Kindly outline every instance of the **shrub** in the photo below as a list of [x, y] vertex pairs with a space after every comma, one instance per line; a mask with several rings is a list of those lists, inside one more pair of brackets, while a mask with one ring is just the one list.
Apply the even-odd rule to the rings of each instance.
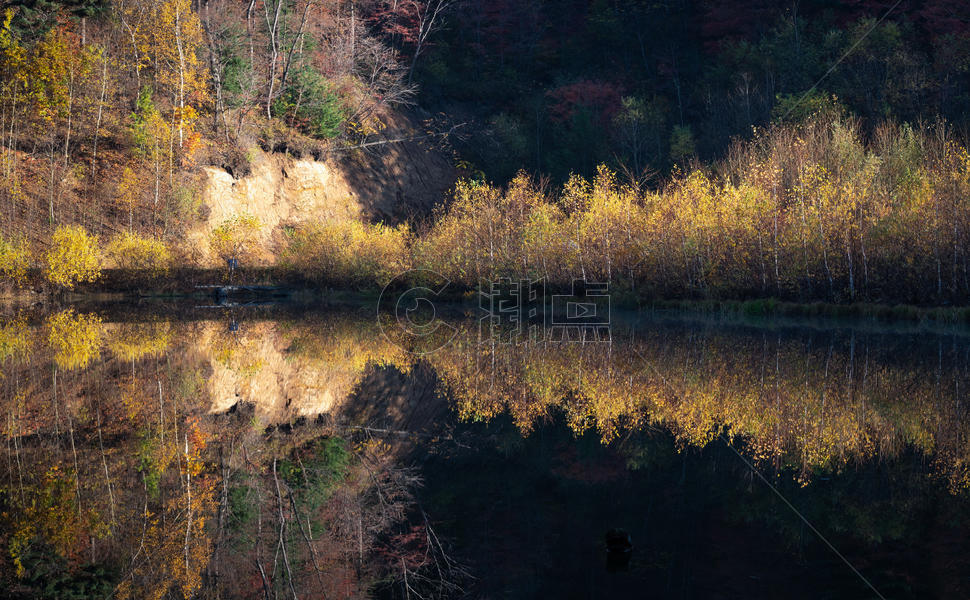
[[105, 250], [106, 257], [110, 265], [115, 268], [126, 270], [143, 272], [155, 276], [163, 275], [168, 271], [171, 261], [171, 254], [165, 243], [156, 239], [129, 232], [124, 232], [116, 236], [110, 241]]
[[313, 276], [335, 281], [360, 285], [376, 284], [383, 285], [396, 275], [410, 268], [409, 244], [410, 232], [406, 226], [390, 227], [380, 224], [368, 224], [355, 221], [331, 221], [324, 223], [311, 224], [290, 233], [281, 260], [282, 266]]
[[29, 244], [25, 238], [21, 238], [15, 241], [11, 241], [4, 238], [0, 237], [0, 272], [4, 277], [21, 285], [25, 281], [27, 270], [30, 265], [30, 257]]
[[327, 80], [311, 66], [305, 65], [294, 71], [291, 82], [273, 104], [272, 111], [274, 116], [284, 118], [288, 124], [313, 137], [325, 139], [331, 139], [340, 135], [347, 117], [347, 111], [342, 100]]
[[54, 233], [51, 246], [45, 257], [45, 277], [52, 283], [63, 288], [72, 288], [79, 282], [92, 282], [98, 279], [101, 274], [97, 236], [91, 236], [83, 226], [59, 226]]
[[199, 183], [198, 179], [184, 181], [174, 186], [169, 192], [168, 212], [173, 220], [189, 222], [203, 219], [203, 199], [198, 187]]
[[261, 225], [257, 217], [247, 214], [234, 216], [224, 221], [210, 232], [210, 247], [215, 254], [224, 260], [234, 259], [240, 262], [247, 261], [254, 258], [257, 244], [259, 240]]

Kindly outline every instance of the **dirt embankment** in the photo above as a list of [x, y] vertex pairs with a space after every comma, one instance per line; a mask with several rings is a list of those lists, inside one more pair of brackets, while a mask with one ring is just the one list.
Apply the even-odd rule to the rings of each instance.
[[199, 265], [214, 266], [219, 262], [209, 249], [208, 234], [214, 228], [236, 215], [253, 215], [260, 221], [261, 235], [258, 252], [260, 262], [272, 265], [279, 253], [283, 228], [316, 221], [358, 219], [395, 224], [411, 217], [428, 214], [454, 184], [456, 171], [445, 152], [426, 138], [415, 141], [397, 141], [408, 138], [419, 138], [423, 133], [414, 118], [392, 113], [385, 118], [387, 126], [369, 148], [353, 150], [321, 161], [277, 153], [267, 153], [255, 148], [248, 151], [251, 169], [247, 175], [237, 178], [222, 168], [208, 166], [203, 168], [201, 198], [203, 219], [187, 232], [186, 242]]

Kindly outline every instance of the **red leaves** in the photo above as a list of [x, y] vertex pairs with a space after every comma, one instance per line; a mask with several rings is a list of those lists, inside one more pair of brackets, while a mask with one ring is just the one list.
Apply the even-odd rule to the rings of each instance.
[[368, 21], [384, 34], [396, 38], [402, 43], [408, 45], [417, 44], [421, 29], [422, 17], [426, 11], [426, 2], [419, 0], [399, 0], [391, 2], [384, 0], [377, 4], [368, 17]]
[[550, 112], [553, 120], [560, 122], [567, 122], [573, 118], [579, 110], [584, 109], [591, 110], [600, 122], [607, 123], [619, 109], [621, 105], [621, 95], [620, 88], [613, 83], [596, 80], [581, 80], [575, 83], [560, 87], [547, 92], [547, 96], [553, 103], [550, 107]]
[[428, 535], [425, 525], [414, 525], [406, 532], [392, 536], [386, 545], [383, 545], [377, 549], [378, 554], [387, 560], [389, 567], [393, 568], [403, 562], [410, 571], [425, 565], [429, 558]]

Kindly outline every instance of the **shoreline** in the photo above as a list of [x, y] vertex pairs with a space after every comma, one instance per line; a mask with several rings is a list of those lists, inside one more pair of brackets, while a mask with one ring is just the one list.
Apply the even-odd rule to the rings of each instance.
[[[230, 284], [223, 270], [183, 269], [161, 278], [149, 278], [130, 273], [107, 271], [99, 282], [81, 285], [73, 290], [57, 290], [42, 280], [38, 273], [30, 273], [26, 286], [16, 287], [10, 281], [0, 285], [0, 303], [8, 309], [69, 307], [75, 305], [167, 303], [213, 300], [213, 306], [238, 307], [247, 304], [267, 304], [286, 305], [294, 309], [336, 304], [358, 305], [379, 300], [383, 289], [373, 285], [354, 285], [320, 281], [270, 267], [237, 273]], [[788, 318], [800, 320], [868, 321], [882, 325], [895, 324], [970, 325], [970, 305], [954, 306], [895, 304], [872, 302], [841, 303], [820, 301], [802, 302], [775, 298], [719, 299], [661, 298], [622, 290], [609, 293], [612, 309], [624, 312], [647, 312], [680, 313], [745, 320]], [[453, 286], [437, 296], [441, 302], [459, 310], [478, 306], [475, 290]], [[266, 293], [245, 292], [228, 296], [233, 302], [220, 304], [216, 290], [223, 286], [246, 286], [265, 288]], [[559, 288], [550, 287], [546, 293], [563, 293]]]

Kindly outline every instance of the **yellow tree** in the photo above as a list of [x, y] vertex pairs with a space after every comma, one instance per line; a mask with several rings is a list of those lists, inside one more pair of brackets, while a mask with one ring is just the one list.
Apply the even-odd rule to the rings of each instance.
[[210, 232], [210, 247], [215, 254], [226, 261], [235, 260], [241, 262], [255, 257], [256, 249], [259, 240], [261, 224], [256, 216], [248, 215], [237, 215], [226, 220]]
[[123, 171], [120, 180], [117, 185], [117, 195], [120, 203], [128, 209], [129, 221], [129, 232], [131, 232], [133, 227], [133, 217], [134, 207], [138, 202], [141, 191], [140, 178], [130, 166], [126, 166]]
[[23, 284], [26, 278], [27, 270], [30, 265], [30, 252], [29, 245], [26, 239], [22, 237], [14, 240], [10, 240], [0, 237], [0, 273], [6, 278], [18, 284]]
[[7, 9], [4, 13], [2, 24], [0, 28], [0, 91], [2, 91], [4, 101], [10, 103], [10, 110], [15, 111], [19, 96], [25, 91], [27, 83], [26, 60], [26, 51], [16, 38], [9, 27], [15, 12], [11, 9]]
[[51, 246], [45, 257], [45, 276], [51, 283], [64, 288], [73, 288], [78, 282], [94, 282], [100, 277], [101, 271], [97, 236], [91, 236], [83, 226], [59, 226], [54, 233]]
[[55, 149], [59, 137], [57, 133], [63, 123], [63, 160], [65, 169], [68, 161], [74, 112], [79, 83], [87, 76], [93, 62], [92, 50], [82, 47], [79, 35], [64, 25], [60, 25], [49, 30], [42, 40], [33, 47], [27, 67], [28, 78], [27, 91], [31, 107], [31, 115], [37, 118], [38, 133], [46, 133], [48, 140], [50, 165], [49, 188], [49, 199], [50, 221], [54, 222], [55, 175]]
[[140, 272], [154, 277], [162, 275], [167, 272], [171, 262], [171, 254], [165, 243], [159, 240], [129, 232], [123, 232], [112, 239], [104, 250], [110, 265], [123, 270]]
[[207, 72], [199, 58], [200, 51], [203, 41], [201, 24], [197, 14], [192, 10], [190, 0], [164, 0], [151, 2], [120, 2], [117, 10], [123, 27], [131, 44], [133, 56], [131, 60], [140, 82], [142, 68], [151, 67], [156, 86], [161, 95], [172, 102], [170, 121], [177, 132], [179, 148], [183, 146], [197, 112], [197, 106], [205, 100], [207, 87]]
[[159, 83], [170, 90], [173, 100], [173, 120], [177, 128], [179, 149], [183, 148], [187, 133], [196, 117], [197, 112], [194, 106], [186, 101], [188, 97], [201, 101], [205, 98], [208, 82], [207, 71], [198, 56], [203, 42], [201, 23], [196, 13], [192, 11], [190, 0], [167, 0], [160, 5], [155, 21], [153, 35], [159, 63], [156, 75]]

